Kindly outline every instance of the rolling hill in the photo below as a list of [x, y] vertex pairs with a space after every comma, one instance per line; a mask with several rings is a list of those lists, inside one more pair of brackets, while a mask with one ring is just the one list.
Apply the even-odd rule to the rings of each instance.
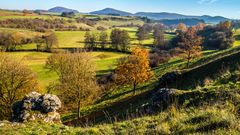
[[67, 12], [71, 12], [78, 13], [80, 12], [76, 10], [63, 7], [56, 7], [49, 9], [48, 12], [60, 13]]
[[112, 15], [125, 16], [129, 16], [133, 14], [128, 12], [118, 10], [111, 8], [106, 8], [98, 11], [90, 12], [90, 14], [105, 15]]

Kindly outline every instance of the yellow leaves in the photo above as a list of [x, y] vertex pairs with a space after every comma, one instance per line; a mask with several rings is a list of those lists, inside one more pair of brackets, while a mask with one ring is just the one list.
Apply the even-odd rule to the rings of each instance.
[[124, 84], [135, 85], [146, 82], [147, 81], [153, 76], [153, 73], [149, 65], [148, 55], [148, 51], [146, 49], [140, 48], [135, 48], [132, 50], [132, 54], [129, 57], [123, 58], [119, 60], [118, 65], [116, 71], [117, 77], [118, 75], [117, 82], [119, 84]]

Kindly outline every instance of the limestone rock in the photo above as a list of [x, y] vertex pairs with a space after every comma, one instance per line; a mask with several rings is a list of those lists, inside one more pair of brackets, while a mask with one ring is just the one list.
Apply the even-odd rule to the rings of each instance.
[[57, 96], [49, 94], [47, 94], [41, 97], [42, 102], [41, 105], [43, 107], [43, 111], [48, 112], [54, 112], [59, 109], [61, 108], [61, 102], [59, 98]]
[[42, 120], [46, 122], [61, 122], [59, 113], [57, 113], [57, 110], [61, 108], [61, 102], [59, 98], [55, 95], [48, 94], [42, 95], [36, 92], [32, 92], [32, 93], [27, 94], [23, 99], [22, 101], [15, 102], [12, 108], [13, 110], [13, 121], [20, 122], [32, 121], [37, 120]]

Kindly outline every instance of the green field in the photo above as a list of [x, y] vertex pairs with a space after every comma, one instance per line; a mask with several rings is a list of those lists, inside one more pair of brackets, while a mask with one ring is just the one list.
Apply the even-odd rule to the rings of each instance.
[[[40, 85], [43, 90], [49, 83], [54, 81], [57, 80], [57, 76], [55, 73], [51, 72], [44, 68], [45, 63], [48, 57], [48, 56], [52, 55], [50, 53], [32, 52], [13, 52], [9, 53], [6, 53], [13, 57], [22, 62], [26, 65], [35, 73], [36, 73]], [[96, 71], [98, 74], [102, 74], [106, 73], [110, 70], [114, 68], [116, 63], [117, 59], [122, 57], [127, 56], [126, 54], [109, 52], [90, 52], [90, 53], [93, 57], [96, 64]]]

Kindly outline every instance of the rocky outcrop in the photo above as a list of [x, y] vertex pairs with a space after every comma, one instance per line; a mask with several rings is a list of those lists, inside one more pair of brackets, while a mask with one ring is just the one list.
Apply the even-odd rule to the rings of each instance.
[[61, 122], [60, 118], [60, 114], [56, 111], [61, 108], [61, 102], [59, 98], [57, 96], [49, 94], [42, 95], [36, 92], [31, 92], [33, 93], [30, 93], [23, 98], [23, 100], [15, 103], [14, 104], [12, 108], [13, 112], [13, 121], [20, 122], [32, 121], [37, 120], [41, 120], [47, 122]]

